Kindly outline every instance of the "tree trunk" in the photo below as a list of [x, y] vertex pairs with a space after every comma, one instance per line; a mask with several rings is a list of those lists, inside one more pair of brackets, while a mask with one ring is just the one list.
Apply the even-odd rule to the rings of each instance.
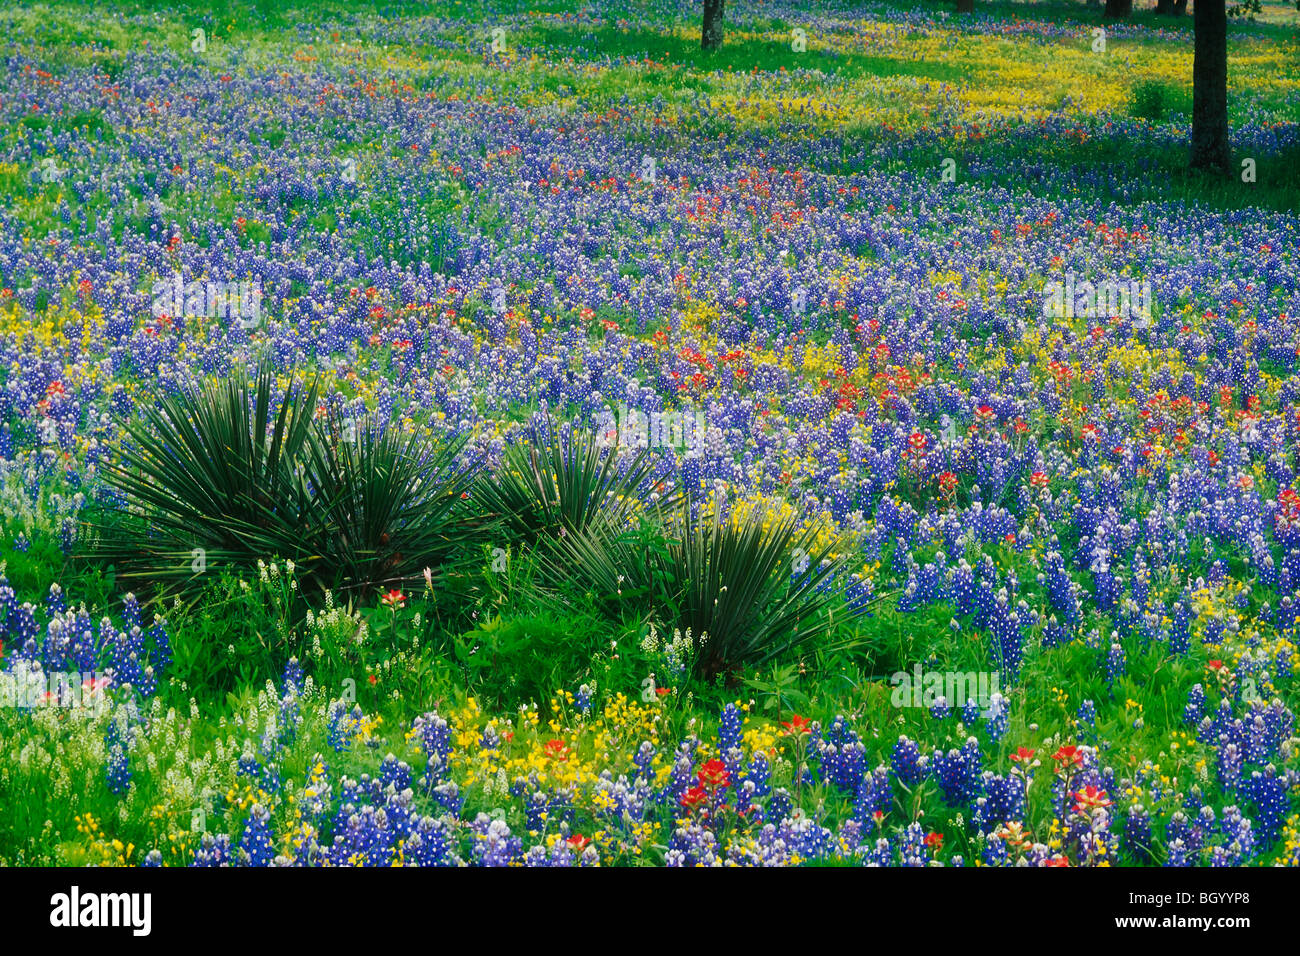
[[956, 13], [974, 13], [974, 0], [956, 0]]
[[1174, 0], [1157, 0], [1155, 13], [1159, 15], [1172, 15], [1174, 12]]
[[703, 18], [701, 47], [705, 50], [712, 50], [722, 48], [724, 35], [724, 10], [725, 0], [705, 0]]
[[1121, 19], [1129, 17], [1132, 11], [1132, 0], [1106, 0], [1105, 11], [1105, 17]]
[[1174, 5], [1173, 14], [1176, 16], [1181, 16], [1185, 15], [1188, 0], [1174, 0]]
[[1191, 164], [1193, 168], [1227, 173], [1230, 165], [1228, 134], [1226, 81], [1227, 77], [1227, 56], [1225, 0], [1198, 0], [1194, 7], [1193, 110], [1191, 144]]

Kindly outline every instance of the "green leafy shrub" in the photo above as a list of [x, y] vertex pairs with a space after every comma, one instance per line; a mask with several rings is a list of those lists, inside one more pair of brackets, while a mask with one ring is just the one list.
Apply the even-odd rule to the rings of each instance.
[[292, 558], [312, 589], [331, 587], [364, 593], [397, 584], [439, 564], [475, 534], [475, 527], [459, 506], [474, 478], [474, 469], [459, 464], [464, 438], [436, 444], [417, 429], [381, 428], [371, 419], [352, 424], [335, 415], [316, 419], [318, 383], [291, 381], [277, 405], [273, 402], [274, 373], [264, 365], [253, 379], [238, 373], [225, 380], [202, 384], [164, 399], [130, 424], [120, 460], [105, 467], [105, 480], [117, 499], [99, 503], [88, 523], [89, 556], [114, 565], [120, 578], [140, 585], [193, 586], [207, 570], [247, 570], [259, 559]]
[[464, 674], [468, 691], [500, 706], [514, 706], [527, 701], [546, 702], [558, 689], [575, 688], [584, 681], [630, 685], [637, 661], [635, 643], [627, 640], [625, 648], [616, 639], [612, 650], [607, 643], [603, 651], [599, 645], [610, 639], [608, 626], [579, 609], [560, 614], [549, 610], [537, 610], [516, 615], [491, 617], [456, 639], [454, 652]]
[[677, 493], [665, 487], [653, 492], [654, 463], [647, 449], [621, 460], [615, 449], [604, 447], [593, 432], [574, 427], [565, 436], [550, 421], [537, 441], [522, 441], [506, 448], [501, 467], [492, 473], [482, 472], [473, 494], [481, 508], [501, 516], [507, 531], [518, 541], [585, 532], [599, 520], [613, 527], [627, 527], [643, 510], [672, 507]]
[[1145, 81], [1134, 85], [1130, 97], [1130, 113], [1135, 117], [1157, 122], [1164, 118], [1166, 112], [1171, 105], [1169, 92], [1165, 84], [1152, 81]]
[[742, 669], [760, 665], [831, 630], [832, 615], [838, 611], [847, 619], [866, 610], [861, 603], [852, 609], [842, 598], [847, 572], [844, 559], [833, 554], [833, 544], [816, 545], [820, 530], [814, 525], [805, 525], [797, 511], [765, 505], [721, 516], [717, 511], [698, 513], [684, 499], [656, 547], [644, 526], [621, 534], [602, 523], [558, 543], [556, 563], [611, 602], [639, 604], [665, 628], [707, 636], [694, 658], [695, 674], [707, 680], [720, 675], [732, 677]]

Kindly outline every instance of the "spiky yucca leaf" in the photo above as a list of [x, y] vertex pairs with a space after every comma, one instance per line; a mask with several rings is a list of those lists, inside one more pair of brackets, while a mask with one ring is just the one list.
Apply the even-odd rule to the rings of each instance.
[[817, 528], [805, 527], [796, 513], [782, 515], [771, 505], [721, 519], [715, 511], [697, 515], [685, 500], [663, 531], [663, 548], [648, 548], [643, 536], [598, 525], [559, 541], [551, 565], [557, 572], [564, 569], [592, 591], [620, 603], [637, 602], [648, 616], [656, 616], [664, 626], [709, 636], [695, 663], [700, 675], [707, 678], [762, 663], [799, 646], [829, 629], [831, 615], [839, 611], [847, 619], [867, 609], [863, 602], [850, 607], [841, 594], [847, 579], [845, 560], [833, 557], [831, 545], [816, 547]]
[[574, 427], [566, 437], [548, 420], [543, 434], [538, 440], [524, 440], [506, 448], [500, 469], [481, 475], [473, 495], [483, 510], [499, 515], [510, 533], [519, 541], [583, 532], [599, 519], [602, 527], [627, 528], [655, 500], [655, 507], [672, 507], [677, 493], [662, 483], [654, 483], [654, 460], [646, 448], [631, 457], [620, 458], [616, 449], [600, 443], [593, 432]]
[[694, 517], [685, 512], [683, 533], [670, 544], [670, 556], [680, 587], [677, 627], [709, 636], [695, 663], [704, 678], [761, 663], [801, 645], [828, 628], [827, 612], [838, 607], [850, 614], [834, 581], [843, 579], [843, 562], [832, 558], [830, 544], [816, 549], [816, 527], [802, 527], [798, 514], [779, 515], [771, 507], [756, 508], [741, 518], [720, 519], [716, 513]]
[[291, 383], [277, 409], [273, 409], [274, 372], [263, 366], [253, 380], [239, 371], [223, 380], [193, 386], [143, 409], [138, 420], [128, 424], [120, 461], [104, 466], [105, 481], [126, 506], [119, 513], [103, 508], [89, 520], [91, 548], [97, 558], [115, 564], [123, 577], [149, 579], [164, 585], [191, 578], [212, 563], [262, 555], [301, 555], [300, 524], [312, 504], [296, 465], [310, 439], [319, 383]]
[[317, 573], [335, 586], [365, 590], [380, 586], [396, 586], [428, 565], [441, 566], [446, 555], [482, 534], [460, 516], [462, 497], [475, 479], [474, 471], [458, 464], [466, 442], [464, 436], [439, 444], [431, 443], [416, 426], [403, 431], [397, 424], [381, 427], [371, 415], [358, 423], [344, 421], [332, 413], [313, 435], [306, 452], [306, 473], [314, 500], [303, 533], [317, 559]]
[[224, 564], [247, 567], [260, 558], [293, 558], [305, 582], [324, 587], [366, 590], [414, 576], [472, 535], [461, 515], [461, 500], [473, 479], [473, 470], [459, 466], [463, 438], [438, 446], [417, 429], [380, 428], [371, 417], [358, 424], [344, 422], [337, 414], [316, 418], [318, 385], [292, 384], [272, 414], [273, 372], [264, 366], [253, 383], [241, 375], [185, 391], [144, 412], [129, 428], [133, 441], [123, 448], [122, 460], [106, 469], [107, 482], [124, 507], [101, 507], [91, 526], [92, 556], [115, 565], [122, 576], [165, 587], [196, 582], [199, 572]]

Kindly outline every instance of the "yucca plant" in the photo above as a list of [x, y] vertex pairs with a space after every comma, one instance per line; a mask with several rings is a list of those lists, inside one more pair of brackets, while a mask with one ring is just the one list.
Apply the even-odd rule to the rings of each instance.
[[403, 432], [396, 425], [380, 428], [372, 417], [354, 424], [333, 413], [317, 419], [318, 382], [292, 382], [273, 411], [274, 374], [265, 365], [252, 380], [243, 374], [188, 389], [143, 412], [139, 421], [130, 424], [120, 461], [105, 468], [105, 479], [119, 507], [101, 504], [89, 523], [90, 554], [115, 566], [122, 577], [165, 588], [197, 583], [202, 572], [216, 566], [250, 567], [259, 558], [281, 557], [295, 560], [302, 580], [310, 585], [366, 591], [381, 585], [396, 586], [428, 565], [436, 566], [473, 532], [460, 508], [475, 473], [460, 463], [464, 439], [437, 445], [416, 428]]
[[274, 374], [264, 366], [253, 379], [238, 372], [223, 380], [192, 386], [143, 409], [138, 420], [128, 423], [120, 460], [104, 467], [104, 480], [122, 508], [101, 506], [90, 514], [87, 539], [96, 558], [116, 565], [118, 576], [166, 586], [194, 578], [213, 564], [271, 555], [298, 557], [302, 552], [301, 526], [313, 503], [297, 467], [312, 437], [312, 417], [316, 408], [319, 382], [292, 383], [273, 410]]
[[475, 470], [460, 463], [466, 440], [462, 437], [434, 444], [415, 426], [404, 432], [394, 424], [382, 428], [372, 415], [353, 423], [331, 413], [315, 431], [307, 444], [305, 473], [314, 498], [303, 533], [314, 556], [315, 574], [335, 586], [364, 592], [379, 586], [395, 586], [427, 566], [440, 567], [449, 555], [483, 534], [461, 505], [474, 480]]
[[838, 608], [847, 618], [852, 612], [841, 596], [846, 562], [832, 557], [832, 544], [816, 547], [817, 527], [804, 527], [799, 515], [792, 511], [784, 515], [767, 505], [746, 512], [743, 517], [720, 517], [717, 512], [695, 516], [684, 508], [682, 533], [670, 545], [670, 558], [680, 589], [677, 599], [677, 627], [709, 638], [696, 658], [697, 669], [705, 679], [761, 664], [804, 643], [829, 629], [829, 615]]
[[834, 557], [831, 545], [816, 546], [817, 527], [805, 526], [796, 512], [782, 513], [770, 505], [723, 517], [715, 511], [700, 514], [684, 499], [662, 534], [662, 547], [648, 546], [643, 530], [620, 533], [597, 526], [559, 542], [551, 562], [557, 571], [564, 567], [583, 585], [617, 603], [635, 602], [664, 626], [708, 637], [695, 662], [698, 675], [707, 679], [766, 662], [829, 630], [834, 613], [849, 619], [867, 609], [860, 601], [851, 607], [842, 597], [847, 575], [845, 559]]
[[679, 590], [675, 568], [671, 560], [671, 542], [661, 512], [640, 515], [632, 526], [616, 526], [610, 518], [597, 517], [581, 532], [557, 537], [550, 548], [540, 552], [541, 562], [551, 580], [567, 582], [587, 591], [590, 598], [616, 616], [625, 616], [630, 611], [643, 620], [650, 620], [664, 613], [667, 600]]
[[499, 469], [481, 474], [473, 495], [483, 511], [500, 516], [505, 528], [517, 541], [582, 533], [594, 526], [617, 529], [630, 527], [646, 508], [672, 508], [679, 494], [665, 482], [654, 482], [654, 461], [647, 449], [621, 459], [616, 449], [600, 443], [594, 433], [577, 427], [565, 435], [549, 420], [538, 438], [507, 446]]

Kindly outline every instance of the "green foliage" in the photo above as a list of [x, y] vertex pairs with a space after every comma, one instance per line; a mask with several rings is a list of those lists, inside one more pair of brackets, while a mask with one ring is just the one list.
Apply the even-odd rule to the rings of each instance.
[[255, 685], [280, 672], [288, 658], [302, 652], [301, 632], [295, 625], [304, 610], [296, 585], [292, 566], [263, 564], [251, 579], [226, 572], [210, 576], [192, 604], [174, 604], [167, 615], [173, 634], [173, 659], [169, 676], [183, 685], [197, 698], [213, 702], [240, 688]]
[[778, 721], [784, 715], [802, 711], [806, 712], [812, 703], [811, 699], [799, 688], [800, 678], [800, 669], [794, 664], [772, 667], [766, 677], [757, 676], [745, 679], [744, 683], [758, 694], [761, 712], [768, 714]]
[[1148, 81], [1135, 85], [1131, 93], [1130, 111], [1133, 116], [1155, 122], [1160, 121], [1168, 108], [1168, 92], [1164, 83]]
[[585, 533], [566, 537], [558, 546], [557, 568], [566, 566], [577, 579], [614, 602], [640, 604], [665, 627], [708, 637], [695, 659], [696, 674], [707, 680], [766, 662], [828, 632], [837, 611], [845, 621], [864, 610], [850, 608], [841, 596], [847, 575], [844, 560], [833, 556], [830, 543], [817, 547], [818, 527], [804, 524], [798, 512], [779, 513], [772, 505], [725, 518], [717, 512], [697, 513], [685, 499], [659, 541], [646, 525], [623, 535], [598, 522]]
[[[533, 540], [542, 536], [551, 538], [564, 534], [581, 534], [598, 523], [611, 527], [628, 527], [639, 513], [651, 506], [649, 496], [655, 463], [645, 449], [622, 464], [614, 449], [603, 446], [592, 432], [573, 427], [566, 436], [549, 420], [544, 433], [536, 442], [522, 441], [506, 448], [501, 467], [492, 473], [482, 473], [473, 495], [483, 509], [501, 515], [507, 530], [514, 540]], [[669, 491], [656, 498], [655, 507], [672, 508], [678, 499], [677, 492]]]
[[455, 657], [468, 676], [468, 685], [489, 699], [498, 702], [545, 699], [549, 690], [573, 674], [584, 671], [590, 659], [584, 642], [573, 640], [572, 621], [544, 613], [526, 617], [505, 619], [499, 616], [491, 618], [455, 641]]
[[335, 416], [316, 422], [318, 383], [291, 382], [273, 409], [274, 374], [264, 365], [253, 380], [240, 374], [169, 396], [127, 427], [132, 440], [124, 446], [121, 461], [105, 468], [106, 481], [126, 507], [101, 506], [89, 521], [89, 557], [114, 564], [123, 580], [167, 586], [193, 586], [206, 571], [249, 567], [260, 558], [293, 558], [315, 587], [339, 587], [363, 591], [396, 584], [428, 565], [441, 565], [447, 555], [476, 532], [457, 510], [474, 472], [458, 465], [463, 439], [435, 446], [419, 432], [380, 427], [370, 418], [356, 426]]

